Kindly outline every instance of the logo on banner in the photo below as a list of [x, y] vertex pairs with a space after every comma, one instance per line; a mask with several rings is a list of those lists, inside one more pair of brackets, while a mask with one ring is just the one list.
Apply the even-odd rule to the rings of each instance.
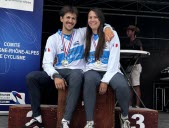
[[20, 93], [16, 91], [11, 91], [13, 92], [0, 92], [0, 104], [4, 104], [2, 105], [9, 104], [25, 104], [25, 93]]
[[14, 103], [17, 104], [25, 104], [25, 94], [23, 93], [19, 93], [15, 91], [12, 91], [10, 96], [11, 96], [12, 101], [16, 102]]

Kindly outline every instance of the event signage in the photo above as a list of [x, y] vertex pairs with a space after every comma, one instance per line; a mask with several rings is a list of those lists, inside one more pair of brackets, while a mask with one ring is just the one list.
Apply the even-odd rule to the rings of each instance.
[[34, 1], [35, 0], [0, 0], [0, 7], [3, 8], [14, 9], [26, 11], [33, 11]]
[[26, 76], [30, 71], [40, 70], [41, 37], [42, 33], [42, 26], [43, 4], [43, 0], [0, 0], [0, 38], [0, 113], [7, 113], [10, 105], [21, 104], [25, 104], [29, 103], [29, 99], [26, 86]]

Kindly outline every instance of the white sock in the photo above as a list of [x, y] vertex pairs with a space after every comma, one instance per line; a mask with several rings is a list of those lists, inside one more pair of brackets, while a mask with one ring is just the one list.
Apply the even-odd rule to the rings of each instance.
[[42, 116], [40, 115], [36, 117], [34, 117], [38, 122], [42, 123]]
[[124, 117], [121, 113], [121, 119], [125, 120], [128, 119], [128, 115]]
[[62, 121], [63, 122], [68, 122], [68, 124], [71, 122], [63, 118]]
[[94, 125], [94, 121], [93, 120], [91, 121], [87, 121], [87, 124], [91, 124]]

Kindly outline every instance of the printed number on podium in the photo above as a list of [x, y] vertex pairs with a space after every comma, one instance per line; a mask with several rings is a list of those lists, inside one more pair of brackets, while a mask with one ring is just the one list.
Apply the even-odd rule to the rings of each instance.
[[[137, 118], [140, 119], [136, 121], [136, 125], [137, 123], [140, 127], [138, 128], [145, 128], [145, 124], [143, 123], [144, 121], [144, 116], [140, 114], [134, 114], [131, 118], [136, 120]], [[136, 126], [131, 126], [131, 128], [136, 128]]]

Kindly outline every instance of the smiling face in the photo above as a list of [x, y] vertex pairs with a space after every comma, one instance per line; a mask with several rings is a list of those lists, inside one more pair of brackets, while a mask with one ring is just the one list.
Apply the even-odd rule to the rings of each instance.
[[64, 34], [71, 34], [74, 27], [77, 21], [77, 17], [75, 13], [67, 13], [62, 17], [61, 15], [60, 20], [63, 24], [62, 31]]
[[90, 11], [88, 14], [88, 24], [92, 30], [94, 34], [97, 34], [97, 29], [99, 28], [100, 24], [99, 18], [98, 17], [94, 11]]

